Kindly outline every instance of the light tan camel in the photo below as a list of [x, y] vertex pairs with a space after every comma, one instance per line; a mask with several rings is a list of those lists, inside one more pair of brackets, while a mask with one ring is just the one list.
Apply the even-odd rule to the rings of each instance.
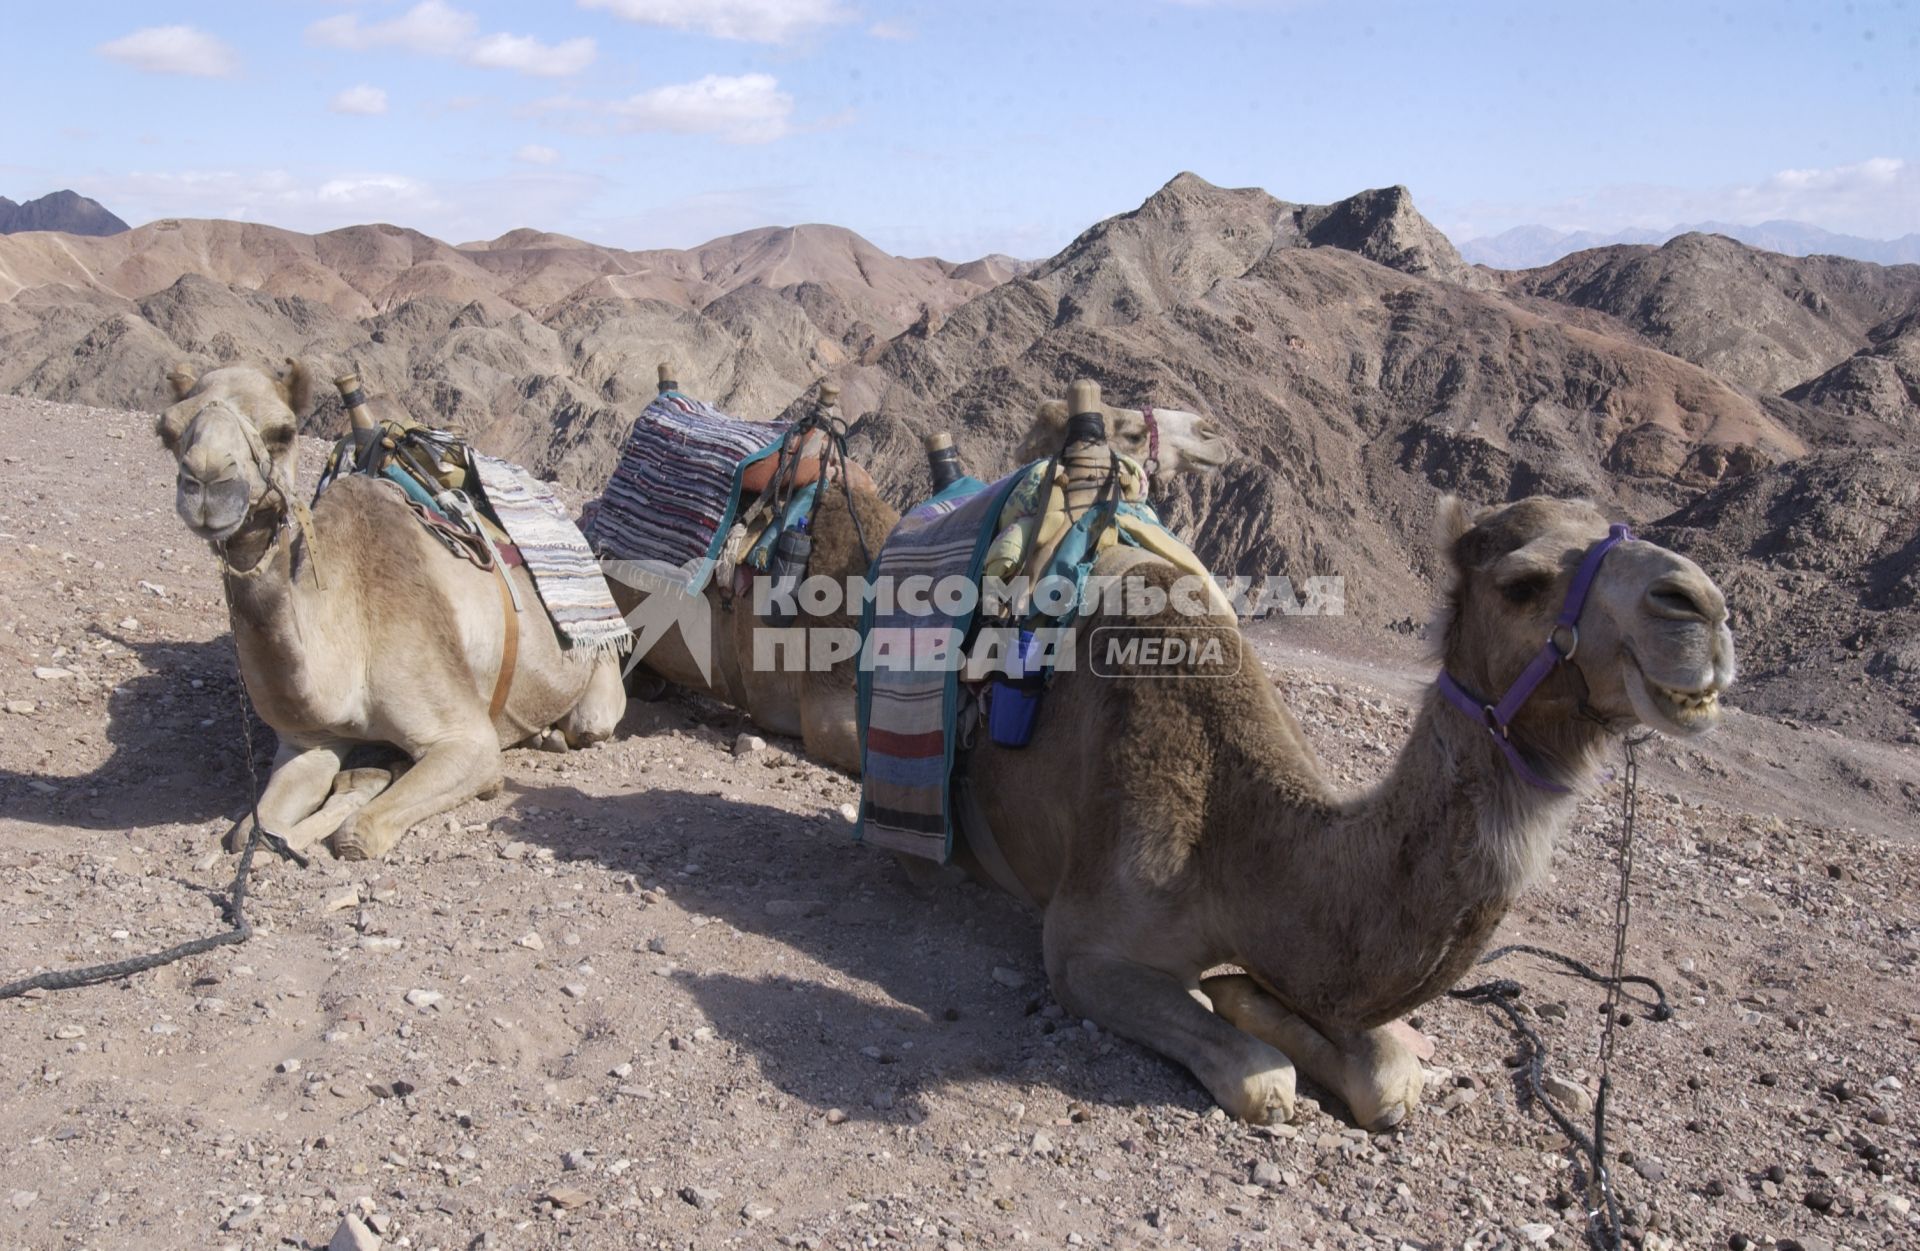
[[[856, 712], [857, 661], [851, 656], [817, 669], [795, 663], [755, 664], [755, 638], [768, 628], [755, 618], [750, 596], [735, 600], [709, 585], [711, 681], [704, 675], [678, 631], [670, 632], [641, 659], [642, 666], [668, 681], [712, 696], [747, 712], [756, 726], [771, 733], [800, 738], [808, 756], [858, 775], [861, 761]], [[845, 493], [836, 484], [824, 497], [814, 523], [809, 575], [825, 575], [844, 589], [848, 578], [862, 576], [900, 515], [870, 487]], [[1203, 475], [1217, 470], [1232, 455], [1232, 443], [1210, 419], [1180, 409], [1152, 409], [1157, 439], [1141, 410], [1105, 407], [1109, 444], [1141, 461], [1151, 446], [1157, 446], [1159, 472]], [[1058, 452], [1066, 430], [1067, 404], [1052, 400], [1041, 405], [1018, 455], [1023, 463]], [[859, 610], [808, 614], [803, 603], [797, 626], [815, 640], [858, 630]], [[614, 578], [610, 581], [622, 611], [629, 611], [646, 596]]]
[[[1257, 1123], [1291, 1116], [1295, 1065], [1346, 1102], [1360, 1125], [1376, 1129], [1396, 1125], [1418, 1101], [1422, 1070], [1385, 1024], [1450, 988], [1482, 951], [1509, 904], [1543, 872], [1578, 800], [1522, 782], [1484, 725], [1430, 692], [1388, 778], [1363, 796], [1338, 796], [1251, 649], [1186, 676], [1102, 677], [1089, 670], [1099, 619], [1081, 622], [1077, 668], [1055, 675], [1031, 746], [1001, 749], [983, 735], [966, 768], [1005, 860], [1044, 913], [1044, 956], [1053, 991], [1066, 1009], [1130, 1037], [1187, 1066], [1228, 1112]], [[1606, 555], [1580, 621], [1576, 653], [1540, 687], [1511, 724], [1512, 741], [1544, 779], [1578, 789], [1611, 736], [1636, 723], [1683, 736], [1712, 726], [1735, 666], [1724, 596], [1693, 562], [1648, 542], [1621, 544]], [[1609, 527], [1587, 502], [1531, 499], [1474, 518], [1454, 500], [1443, 503], [1443, 542], [1454, 576], [1440, 628], [1444, 666], [1468, 689], [1497, 701], [1548, 636], [1578, 562]], [[1096, 572], [1128, 571], [1170, 589], [1172, 567], [1125, 552], [1104, 555]], [[1200, 622], [1168, 613], [1150, 624], [1169, 635], [1238, 634], [1222, 616]], [[1245, 974], [1201, 978], [1219, 965], [1239, 965]]]
[[[413, 766], [383, 791], [358, 769], [328, 811], [343, 818], [329, 839], [336, 854], [349, 859], [380, 857], [413, 824], [501, 786], [501, 749], [554, 728], [573, 746], [609, 737], [626, 704], [615, 655], [565, 652], [524, 569], [513, 569], [523, 613], [506, 608], [497, 575], [452, 555], [415, 520], [398, 489], [354, 474], [336, 481], [312, 509], [310, 535], [291, 513], [298, 414], [310, 403], [307, 370], [292, 361], [279, 379], [250, 367], [221, 367], [198, 379], [179, 366], [168, 374], [177, 401], [160, 415], [155, 431], [178, 461], [177, 510], [189, 529], [219, 554], [245, 684], [256, 710], [280, 738], [274, 768], [258, 804], [261, 819], [270, 830], [325, 834], [310, 819], [328, 798], [348, 752], [362, 743], [388, 743], [413, 759]], [[508, 626], [517, 631], [517, 654], [502, 708], [489, 716]]]

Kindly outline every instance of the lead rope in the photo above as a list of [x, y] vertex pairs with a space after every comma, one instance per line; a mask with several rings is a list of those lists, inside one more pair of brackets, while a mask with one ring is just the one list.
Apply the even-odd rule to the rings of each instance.
[[254, 760], [250, 709], [241, 672], [237, 640], [233, 641], [240, 723], [249, 782], [252, 828], [239, 860], [224, 906], [233, 927], [224, 932], [182, 943], [145, 955], [80, 968], [47, 971], [0, 986], [0, 1001], [36, 990], [50, 991], [76, 988], [124, 978], [224, 946], [241, 944], [251, 938], [254, 928], [244, 912], [254, 854], [261, 845], [305, 869], [309, 859], [289, 846], [281, 836], [266, 830], [258, 812], [259, 780]]
[[1578, 960], [1544, 948], [1523, 944], [1504, 945], [1479, 959], [1482, 966], [1512, 954], [1528, 954], [1555, 961], [1585, 980], [1604, 985], [1606, 1014], [1602, 1029], [1599, 1088], [1594, 1105], [1592, 1135], [1588, 1135], [1543, 1090], [1548, 1047], [1513, 1003], [1523, 991], [1517, 980], [1504, 978], [1449, 992], [1450, 998], [1498, 1007], [1522, 1042], [1524, 1086], [1532, 1100], [1544, 1109], [1586, 1163], [1587, 1240], [1598, 1251], [1624, 1251], [1623, 1222], [1606, 1157], [1608, 1116], [1612, 1091], [1611, 1066], [1626, 983], [1650, 987], [1654, 997], [1652, 1003], [1637, 999], [1655, 1021], [1666, 1021], [1674, 1015], [1663, 987], [1654, 978], [1624, 973], [1631, 904], [1634, 835], [1637, 821], [1637, 746], [1651, 736], [1649, 732], [1623, 739], [1625, 757], [1620, 815], [1621, 838], [1611, 971], [1604, 975]]

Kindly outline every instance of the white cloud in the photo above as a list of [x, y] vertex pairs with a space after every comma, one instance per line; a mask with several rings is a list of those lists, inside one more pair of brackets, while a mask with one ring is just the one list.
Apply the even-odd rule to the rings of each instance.
[[515, 159], [524, 163], [542, 165], [556, 164], [561, 158], [561, 154], [552, 147], [536, 144], [528, 144], [519, 148], [515, 154]]
[[425, 55], [457, 55], [470, 46], [477, 28], [477, 18], [438, 0], [424, 0], [400, 16], [388, 21], [363, 25], [358, 14], [346, 13], [310, 24], [306, 33], [309, 42], [356, 51], [392, 47]]
[[337, 94], [330, 103], [331, 110], [337, 113], [371, 116], [385, 114], [388, 110], [388, 97], [384, 90], [374, 86], [362, 84], [351, 87]]
[[238, 57], [232, 48], [212, 35], [188, 26], [177, 25], [142, 29], [99, 46], [96, 50], [100, 55], [149, 73], [174, 74], [204, 77], [224, 77], [232, 75], [238, 68]]
[[903, 22], [890, 20], [883, 20], [873, 23], [868, 29], [867, 34], [873, 38], [891, 41], [908, 41], [916, 38], [917, 33], [913, 27]]
[[738, 76], [707, 75], [693, 82], [657, 87], [605, 106], [626, 130], [713, 135], [729, 143], [765, 143], [789, 134], [794, 101], [770, 74], [752, 73]]
[[103, 180], [103, 193], [141, 217], [208, 217], [263, 222], [295, 229], [318, 230], [378, 219], [411, 224], [446, 207], [430, 185], [409, 176], [385, 172], [341, 174], [312, 183], [283, 170], [250, 171], [205, 170], [132, 173]]
[[596, 43], [590, 38], [576, 38], [549, 45], [533, 37], [502, 33], [486, 36], [466, 54], [467, 63], [480, 67], [507, 69], [530, 75], [549, 77], [563, 77], [575, 74], [586, 68], [596, 57]]
[[422, 0], [400, 16], [384, 22], [363, 23], [357, 13], [340, 14], [311, 24], [305, 33], [308, 43], [357, 51], [390, 48], [426, 56], [456, 58], [474, 67], [508, 70], [541, 77], [565, 77], [582, 71], [597, 57], [597, 46], [592, 38], [580, 37], [549, 44], [531, 36], [506, 33], [480, 34], [477, 17], [439, 0]]
[[582, 7], [605, 10], [619, 17], [640, 24], [701, 33], [718, 38], [780, 44], [808, 30], [850, 21], [856, 14], [836, 0], [579, 0]]
[[1491, 235], [1516, 224], [1540, 224], [1562, 230], [1588, 230], [1607, 233], [1633, 228], [1664, 230], [1677, 226], [1719, 222], [1749, 226], [1772, 220], [1803, 221], [1834, 231], [1872, 238], [1891, 238], [1920, 230], [1920, 163], [1879, 155], [1856, 163], [1820, 168], [1785, 168], [1755, 182], [1705, 187], [1681, 187], [1643, 184], [1603, 186], [1553, 203], [1474, 203], [1446, 216], [1448, 233], [1462, 239]]

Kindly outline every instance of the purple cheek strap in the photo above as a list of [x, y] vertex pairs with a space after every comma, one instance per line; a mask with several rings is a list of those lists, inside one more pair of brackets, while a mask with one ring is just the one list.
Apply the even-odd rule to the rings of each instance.
[[1605, 556], [1615, 547], [1634, 538], [1626, 524], [1614, 524], [1606, 537], [1588, 549], [1569, 588], [1560, 613], [1544, 644], [1496, 704], [1478, 699], [1444, 669], [1437, 679], [1437, 687], [1449, 703], [1485, 726], [1517, 775], [1531, 786], [1554, 793], [1566, 793], [1567, 788], [1545, 780], [1527, 763], [1510, 735], [1511, 723], [1535, 691], [1559, 665], [1572, 659], [1579, 646], [1578, 622]]

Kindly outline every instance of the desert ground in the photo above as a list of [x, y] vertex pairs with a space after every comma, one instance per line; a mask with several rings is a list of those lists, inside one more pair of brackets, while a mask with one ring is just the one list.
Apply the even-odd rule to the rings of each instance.
[[[1583, 1211], [1566, 1142], [1515, 1082], [1516, 1039], [1490, 1008], [1441, 1000], [1414, 1018], [1434, 1044], [1425, 1103], [1399, 1132], [1368, 1136], [1309, 1087], [1294, 1123], [1259, 1129], [1227, 1120], [1180, 1068], [1063, 1013], [1047, 994], [1035, 920], [1010, 900], [967, 882], [920, 893], [891, 861], [850, 841], [855, 786], [717, 705], [675, 697], [634, 705], [614, 741], [580, 753], [511, 752], [505, 792], [417, 829], [379, 864], [261, 862], [253, 880], [253, 940], [121, 982], [0, 1002], [0, 1247], [323, 1248], [350, 1213], [392, 1248], [1147, 1246], [1430, 1249], [1580, 1246]], [[1920, 1241], [1920, 854], [1910, 824], [1920, 749], [1735, 709], [1714, 739], [1645, 748], [1629, 968], [1664, 982], [1678, 1012], [1663, 1023], [1634, 1008], [1619, 1038], [1612, 1138], [1633, 1240], [1646, 1247], [1894, 1248]], [[213, 559], [172, 516], [172, 469], [145, 414], [0, 398], [0, 979], [127, 955], [216, 930], [232, 864], [217, 839], [248, 798], [238, 693]], [[1382, 775], [1429, 669], [1417, 642], [1350, 622], [1290, 618], [1253, 627], [1262, 655], [1332, 771], [1357, 788]], [[1553, 879], [1514, 910], [1500, 934], [1604, 965], [1611, 947], [1618, 783], [1599, 783], [1557, 853]], [[1600, 990], [1523, 956], [1487, 971], [1518, 979], [1557, 1078], [1590, 1091], [1597, 1074]], [[255, 725], [256, 765], [264, 771], [272, 735]]]

